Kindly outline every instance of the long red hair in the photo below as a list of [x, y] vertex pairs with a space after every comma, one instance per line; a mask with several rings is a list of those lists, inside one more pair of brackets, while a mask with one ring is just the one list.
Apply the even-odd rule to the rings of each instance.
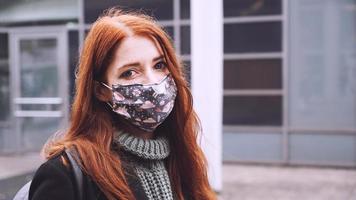
[[95, 94], [95, 81], [102, 81], [115, 51], [122, 40], [132, 34], [146, 37], [158, 43], [164, 54], [169, 70], [177, 85], [177, 95], [174, 107], [170, 115], [155, 131], [155, 135], [165, 135], [169, 140], [171, 148], [171, 153], [167, 160], [166, 164], [171, 181], [173, 192], [182, 200], [184, 195], [189, 199], [215, 199], [215, 195], [208, 182], [207, 173], [207, 162], [197, 142], [198, 135], [201, 131], [199, 120], [193, 109], [193, 102], [191, 93], [184, 75], [183, 65], [176, 55], [170, 38], [152, 17], [141, 13], [125, 12], [117, 8], [111, 8], [97, 19], [91, 28], [85, 40], [80, 57], [77, 74], [75, 98], [71, 110], [70, 126], [62, 137], [48, 143], [43, 149], [48, 160], [58, 154], [65, 148], [75, 147], [80, 155], [82, 169], [93, 179], [104, 193], [108, 199], [135, 199], [126, 181], [119, 157], [112, 149], [112, 137], [114, 128], [120, 129], [120, 120], [107, 104], [99, 100]]

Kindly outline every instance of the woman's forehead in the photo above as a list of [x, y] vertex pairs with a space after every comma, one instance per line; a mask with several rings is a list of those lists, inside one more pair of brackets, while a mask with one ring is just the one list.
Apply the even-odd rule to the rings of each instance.
[[128, 63], [135, 62], [144, 62], [151, 61], [155, 58], [158, 57], [163, 54], [159, 44], [154, 40], [150, 38], [142, 36], [131, 36], [122, 40], [121, 44], [118, 47], [115, 52], [114, 57], [114, 61], [116, 66], [120, 68], [121, 67]]

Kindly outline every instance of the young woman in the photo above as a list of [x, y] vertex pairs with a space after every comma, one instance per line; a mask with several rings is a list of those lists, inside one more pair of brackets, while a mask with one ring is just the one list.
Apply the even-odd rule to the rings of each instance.
[[192, 96], [185, 80], [182, 65], [173, 48], [171, 39], [153, 19], [146, 15], [132, 12], [124, 12], [113, 7], [104, 14], [94, 23], [85, 40], [80, 57], [76, 82], [76, 92], [71, 111], [71, 120], [69, 128], [62, 137], [47, 144], [43, 150], [48, 160], [37, 170], [32, 182], [29, 194], [30, 200], [49, 199], [78, 199], [79, 190], [75, 183], [75, 176], [64, 150], [69, 149], [76, 152], [76, 159], [83, 173], [83, 199], [192, 199], [215, 199], [215, 195], [208, 183], [206, 161], [197, 141], [197, 136], [200, 131], [199, 121], [192, 107]]

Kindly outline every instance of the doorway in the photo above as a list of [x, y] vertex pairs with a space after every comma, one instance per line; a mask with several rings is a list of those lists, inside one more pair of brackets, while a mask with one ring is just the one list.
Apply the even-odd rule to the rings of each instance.
[[69, 98], [68, 60], [67, 55], [68, 48], [67, 41], [67, 31], [65, 27], [31, 27], [29, 28], [13, 28], [9, 33], [10, 63], [11, 106], [13, 127], [13, 134], [8, 135], [8, 140], [7, 150], [18, 152], [36, 151], [40, 150], [49, 137], [65, 126], [68, 122]]

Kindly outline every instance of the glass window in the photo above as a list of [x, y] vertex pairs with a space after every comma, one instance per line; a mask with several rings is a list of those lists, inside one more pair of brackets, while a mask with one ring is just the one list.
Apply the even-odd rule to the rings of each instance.
[[336, 135], [327, 134], [327, 135], [311, 133], [299, 134], [301, 133], [295, 134], [292, 133], [289, 138], [290, 143], [289, 147], [290, 147], [289, 155], [292, 162], [301, 162], [322, 163], [320, 164], [329, 163], [342, 164], [346, 163], [355, 165], [356, 163], [355, 159], [356, 155], [355, 146], [356, 136], [352, 135], [337, 135], [337, 133], [333, 133]]
[[65, 0], [61, 1], [47, 0], [43, 1], [33, 0], [17, 0], [13, 1], [9, 0], [0, 0], [0, 26], [16, 26], [33, 25], [31, 26], [38, 25], [61, 24], [70, 22], [77, 23], [78, 15], [79, 14], [78, 3], [79, 0]]
[[224, 10], [224, 16], [226, 17], [239, 16], [245, 16], [272, 15], [276, 15], [281, 14], [282, 4], [282, 0], [224, 0], [223, 4]]
[[224, 96], [223, 105], [223, 124], [226, 125], [281, 125], [282, 123], [282, 96]]
[[150, 1], [144, 0], [119, 0], [121, 1], [113, 0], [104, 0], [100, 1], [94, 0], [84, 0], [84, 7], [85, 23], [93, 23], [102, 12], [106, 9], [115, 6], [119, 6], [123, 8], [136, 9], [142, 9], [145, 13], [155, 17], [156, 19], [161, 20], [173, 20], [173, 0], [148, 0]]
[[191, 50], [191, 39], [190, 30], [190, 26], [182, 26], [181, 29], [181, 54], [184, 55], [186, 54], [190, 54]]
[[8, 43], [8, 34], [6, 33], [0, 33], [0, 47], [1, 45], [0, 52], [0, 111], [1, 109], [0, 117], [0, 121], [5, 121], [9, 118], [10, 114], [10, 92], [9, 83], [10, 85], [9, 78], [10, 74], [9, 73], [9, 64], [8, 60], [9, 56], [8, 48], [9, 50]]
[[[290, 45], [290, 55], [289, 94], [290, 123], [293, 128], [333, 129], [356, 129], [356, 47], [356, 13], [354, 9], [356, 6], [356, 1], [339, 0], [341, 1], [291, 1], [290, 8], [291, 13], [290, 36], [291, 40]], [[324, 17], [315, 17], [315, 13], [319, 13]]]
[[180, 11], [181, 19], [190, 19], [190, 0], [180, 0]]
[[254, 133], [250, 132], [246, 133], [230, 133], [228, 132], [223, 134], [223, 146], [222, 144], [223, 152], [223, 161], [245, 160], [249, 161], [254, 160], [278, 161], [282, 159], [282, 153], [281, 148], [283, 144], [283, 139], [281, 133]]
[[188, 85], [191, 85], [191, 61], [184, 61], [183, 64], [184, 66], [183, 71], [185, 75], [186, 79], [188, 83]]
[[72, 102], [75, 92], [75, 73], [76, 67], [78, 63], [79, 57], [79, 35], [78, 31], [69, 31], [68, 39], [69, 53], [69, 68], [70, 88], [70, 102]]
[[46, 117], [37, 118], [39, 117], [27, 117], [25, 118], [20, 118], [19, 121], [21, 124], [20, 129], [21, 127], [22, 142], [23, 146], [21, 146], [22, 151], [23, 150], [30, 151], [39, 151], [50, 137], [54, 134], [61, 128], [59, 124], [60, 120], [57, 119], [59, 118], [50, 117], [44, 118]]
[[171, 26], [167, 26], [165, 27], [164, 28], [165, 32], [168, 33], [168, 34], [171, 38], [173, 43], [174, 39], [174, 34], [173, 27]]
[[8, 34], [6, 33], [0, 33], [0, 47], [1, 45], [0, 52], [0, 59], [8, 59], [9, 55], [8, 48]]
[[224, 24], [224, 53], [236, 53], [259, 52], [280, 52], [282, 45], [282, 29], [281, 22], [260, 22], [256, 23], [229, 24]]
[[224, 89], [282, 89], [282, 76], [281, 59], [259, 59], [255, 60], [224, 60]]
[[58, 86], [57, 51], [57, 39], [24, 39], [20, 40], [20, 72], [21, 78], [20, 82], [21, 86], [21, 97], [56, 97], [59, 92]]

